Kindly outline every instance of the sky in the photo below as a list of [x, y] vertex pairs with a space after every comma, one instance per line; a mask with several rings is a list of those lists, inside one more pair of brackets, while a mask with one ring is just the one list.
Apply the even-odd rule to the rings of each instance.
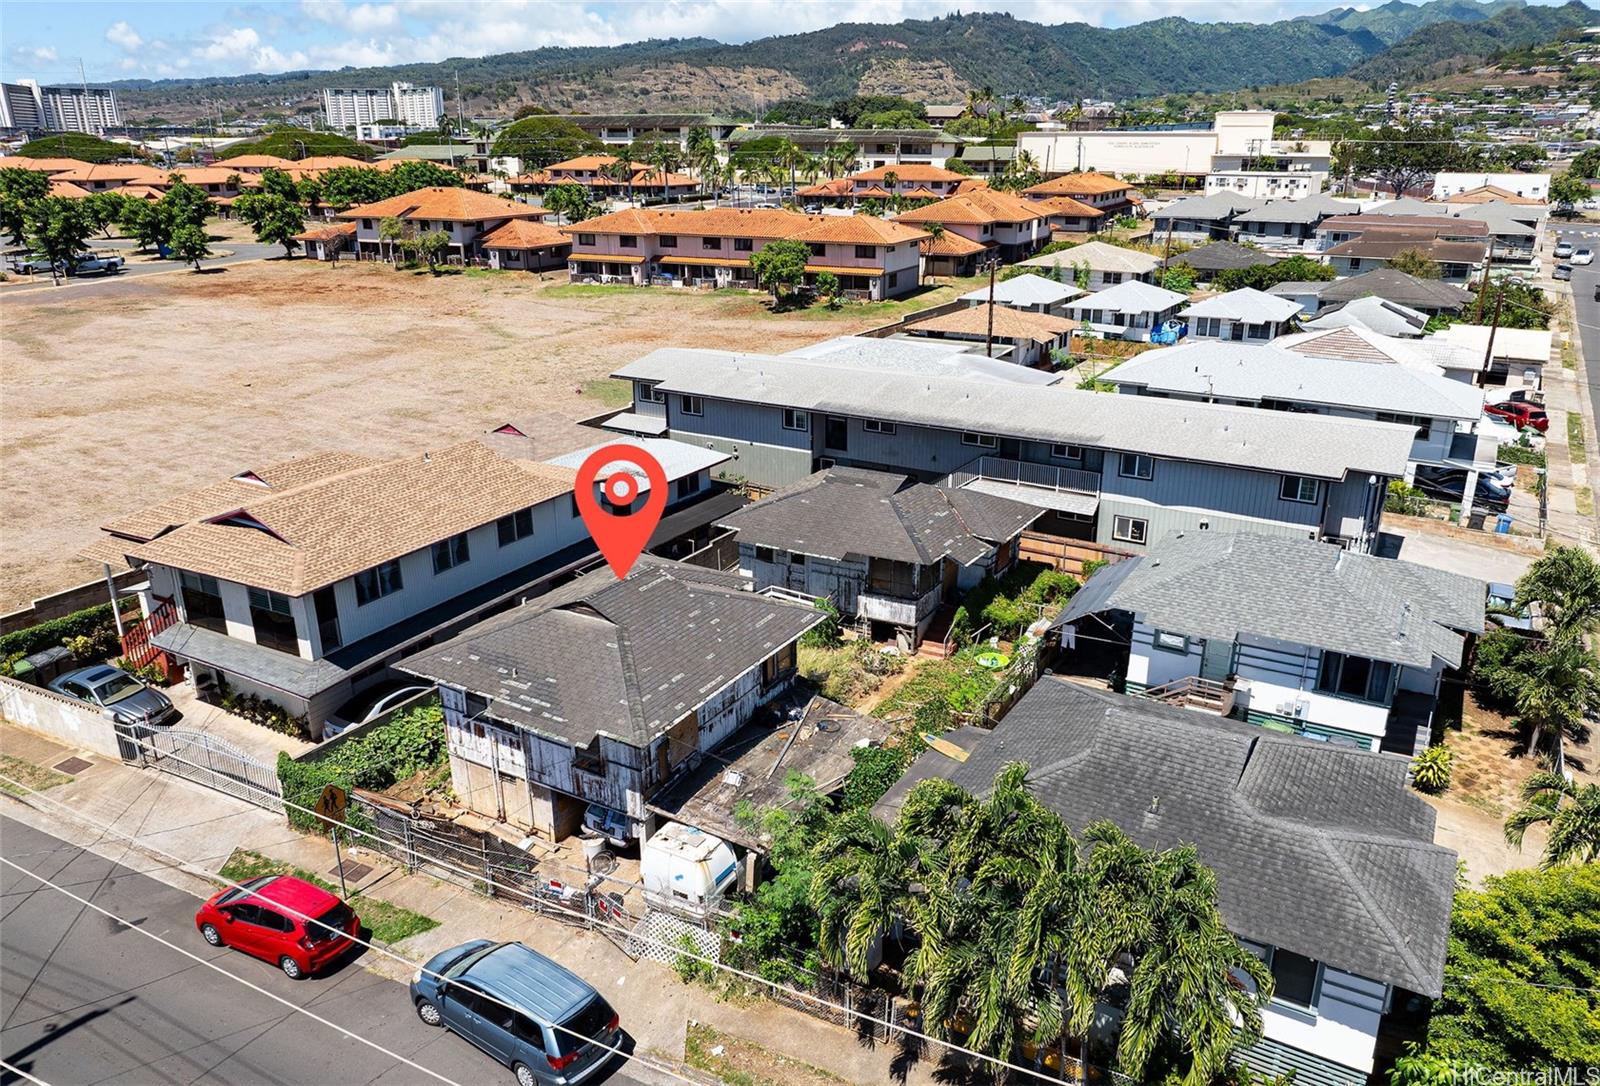
[[705, 36], [732, 44], [770, 35], [812, 30], [842, 22], [894, 22], [964, 11], [997, 10], [1042, 23], [1080, 21], [1115, 27], [1175, 14], [1199, 21], [1237, 20], [1266, 21], [1343, 6], [1366, 7], [1381, 0], [1075, 0], [278, 0], [232, 3], [71, 0], [7, 0], [0, 22], [0, 78], [35, 78], [44, 83], [77, 82], [80, 63], [88, 83], [135, 78], [177, 78], [380, 65], [482, 55], [552, 46], [609, 45], [654, 38]]

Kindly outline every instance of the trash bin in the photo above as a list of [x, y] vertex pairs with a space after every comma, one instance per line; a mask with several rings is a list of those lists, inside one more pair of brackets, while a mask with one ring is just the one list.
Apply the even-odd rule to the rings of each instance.
[[1501, 513], [1496, 517], [1495, 532], [1499, 534], [1509, 534], [1513, 521], [1512, 515], [1508, 513]]

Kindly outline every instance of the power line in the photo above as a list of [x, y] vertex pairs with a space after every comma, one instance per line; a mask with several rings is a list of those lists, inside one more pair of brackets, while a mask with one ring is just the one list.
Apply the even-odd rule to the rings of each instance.
[[38, 1086], [50, 1086], [50, 1084], [39, 1078], [0, 1058], [0, 1068], [11, 1074], [15, 1075], [29, 1083]]

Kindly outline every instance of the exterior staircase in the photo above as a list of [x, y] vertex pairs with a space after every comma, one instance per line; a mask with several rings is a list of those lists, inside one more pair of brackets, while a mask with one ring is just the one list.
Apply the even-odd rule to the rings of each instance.
[[123, 657], [135, 667], [143, 667], [155, 662], [163, 651], [151, 643], [152, 637], [174, 625], [180, 620], [175, 604], [169, 601], [161, 604], [147, 616], [126, 629], [122, 638]]
[[956, 610], [955, 606], [944, 603], [935, 613], [918, 647], [916, 655], [923, 658], [944, 659], [954, 654], [956, 647], [949, 640], [950, 629]]
[[1235, 692], [1230, 684], [1193, 676], [1185, 676], [1166, 683], [1141, 690], [1136, 696], [1168, 704], [1207, 711], [1225, 716], [1234, 708]]

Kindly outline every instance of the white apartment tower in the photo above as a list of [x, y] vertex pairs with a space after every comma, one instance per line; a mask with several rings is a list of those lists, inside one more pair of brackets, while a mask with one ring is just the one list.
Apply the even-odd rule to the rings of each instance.
[[404, 82], [395, 82], [388, 88], [324, 88], [322, 93], [325, 122], [331, 128], [351, 130], [378, 121], [392, 120], [408, 127], [429, 129], [437, 127], [444, 112], [444, 101], [441, 89], [437, 87], [420, 87]]
[[31, 131], [67, 131], [98, 135], [122, 123], [114, 91], [108, 88], [76, 86], [56, 86], [40, 87], [34, 80], [21, 80], [15, 83], [0, 84], [0, 129]]

